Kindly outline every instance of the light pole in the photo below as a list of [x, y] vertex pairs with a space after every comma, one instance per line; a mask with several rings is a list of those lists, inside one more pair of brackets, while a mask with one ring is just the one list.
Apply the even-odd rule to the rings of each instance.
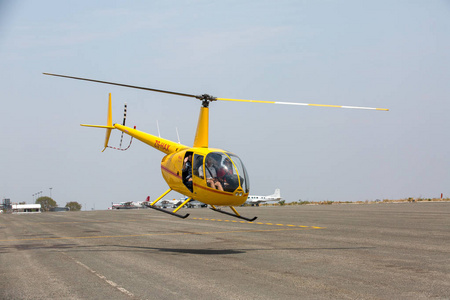
[[52, 187], [48, 188], [50, 189], [50, 198], [52, 198]]

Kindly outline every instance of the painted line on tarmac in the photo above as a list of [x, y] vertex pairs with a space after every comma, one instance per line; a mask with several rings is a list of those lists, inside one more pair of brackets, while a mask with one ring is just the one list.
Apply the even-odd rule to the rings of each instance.
[[203, 218], [195, 218], [195, 217], [191, 219], [200, 220], [202, 220], [220, 222], [225, 222], [242, 223], [253, 224], [262, 225], [277, 226], [296, 227], [305, 228], [320, 229], [324, 229], [327, 227], [309, 226], [302, 225], [282, 224], [275, 224], [271, 223], [255, 222], [246, 221], [226, 220], [219, 219]]
[[122, 223], [135, 222], [139, 222], [143, 220], [135, 220], [131, 219], [133, 220], [119, 221], [115, 221], [107, 220], [105, 221], [101, 220], [83, 221], [67, 221], [59, 222], [61, 221], [49, 222], [36, 222], [36, 224], [44, 224], [49, 225], [49, 224], [53, 225], [62, 224], [77, 224], [81, 223], [81, 224], [100, 223]]
[[[194, 217], [193, 220], [197, 220], [214, 221], [219, 222], [242, 223], [262, 225], [277, 226], [297, 227], [306, 228], [320, 229], [324, 229], [327, 227], [309, 226], [302, 225], [282, 224], [278, 224], [258, 222], [241, 221], [233, 220], [228, 220], [209, 218], [198, 218]], [[53, 225], [60, 224], [75, 224], [82, 223], [80, 224], [95, 223], [123, 223], [136, 222], [140, 222], [143, 220], [139, 220], [135, 219], [137, 220], [115, 221], [108, 220], [106, 221], [99, 220], [85, 221], [76, 221], [54, 222], [37, 222], [37, 224], [49, 224]]]
[[205, 232], [186, 232], [164, 233], [135, 234], [125, 235], [116, 235], [94, 236], [84, 236], [62, 237], [33, 238], [17, 239], [4, 239], [0, 240], [0, 242], [7, 242], [30, 241], [58, 240], [95, 239], [122, 238], [136, 237], [165, 236], [170, 236], [193, 235], [205, 235], [220, 234], [235, 233], [258, 232], [266, 232], [285, 231], [308, 230], [310, 229], [305, 227], [299, 228], [288, 228], [266, 229], [259, 229], [237, 230]]
[[92, 269], [86, 265], [79, 261], [73, 257], [64, 252], [59, 252], [61, 253], [75, 261], [75, 263], [76, 263], [84, 268], [96, 276], [101, 279], [108, 284], [118, 290], [122, 293], [130, 297], [134, 297], [134, 294], [124, 288], [120, 286], [116, 283], [108, 279], [108, 278]]

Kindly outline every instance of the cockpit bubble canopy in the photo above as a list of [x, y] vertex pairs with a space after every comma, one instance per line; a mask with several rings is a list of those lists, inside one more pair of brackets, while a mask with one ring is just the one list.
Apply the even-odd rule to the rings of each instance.
[[206, 156], [205, 163], [205, 172], [207, 176], [216, 177], [222, 185], [224, 191], [229, 192], [233, 192], [240, 186], [245, 193], [248, 193], [250, 188], [249, 184], [248, 175], [244, 165], [239, 157], [234, 154], [227, 152], [211, 152]]

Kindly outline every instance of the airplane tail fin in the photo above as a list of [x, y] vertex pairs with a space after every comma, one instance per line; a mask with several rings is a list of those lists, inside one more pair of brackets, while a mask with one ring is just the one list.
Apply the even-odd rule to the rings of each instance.
[[100, 128], [104, 128], [106, 129], [106, 133], [105, 137], [104, 150], [103, 148], [102, 153], [108, 146], [108, 144], [110, 137], [112, 129], [116, 129], [115, 128], [112, 123], [112, 107], [111, 98], [111, 94], [110, 92], [109, 97], [108, 111], [107, 120], [107, 124], [106, 126], [102, 125], [97, 125], [81, 124], [81, 126], [90, 127]]
[[274, 198], [281, 198], [280, 191], [280, 189], [278, 188], [274, 191], [276, 192], [272, 195], [270, 195]]

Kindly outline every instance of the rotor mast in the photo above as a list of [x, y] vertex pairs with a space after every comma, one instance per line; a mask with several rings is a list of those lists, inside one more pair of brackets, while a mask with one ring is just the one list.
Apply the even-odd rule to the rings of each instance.
[[193, 148], [194, 147], [208, 148], [209, 142], [209, 102], [218, 100], [216, 98], [207, 94], [204, 94], [200, 96], [196, 96], [196, 98], [202, 101], [202, 107], [200, 108], [200, 112], [197, 127]]

